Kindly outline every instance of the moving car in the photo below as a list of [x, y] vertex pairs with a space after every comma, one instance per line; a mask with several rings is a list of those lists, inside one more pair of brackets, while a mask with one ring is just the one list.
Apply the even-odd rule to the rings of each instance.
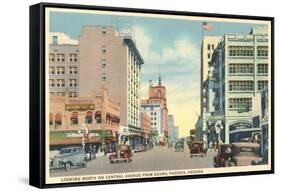
[[176, 141], [175, 148], [175, 152], [183, 152], [184, 150], [184, 143], [182, 141], [178, 141], [177, 143]]
[[206, 156], [206, 154], [207, 150], [205, 149], [204, 148], [204, 144], [203, 142], [195, 141], [193, 142], [191, 142], [190, 145], [190, 157], [197, 156], [202, 156], [200, 157]]
[[252, 161], [256, 161], [260, 159], [261, 159], [260, 154], [260, 144], [256, 143], [248, 143], [242, 142], [238, 142], [236, 143], [232, 143], [232, 153], [231, 151], [232, 156], [232, 160], [235, 166], [248, 166], [252, 165]]
[[232, 147], [231, 144], [220, 144], [218, 147], [218, 153], [213, 159], [214, 168], [215, 167], [223, 167], [234, 166], [234, 164], [232, 160], [231, 147]]
[[132, 151], [129, 145], [123, 144], [116, 146], [116, 151], [109, 156], [110, 163], [121, 162], [130, 162], [132, 161], [132, 157], [133, 157]]
[[83, 147], [76, 146], [78, 147], [66, 147], [61, 149], [59, 153], [51, 157], [50, 158], [49, 167], [50, 165], [50, 170], [55, 169], [63, 168], [67, 171], [69, 171], [70, 170], [72, 166], [79, 166], [86, 167], [87, 162], [88, 160], [87, 155]]

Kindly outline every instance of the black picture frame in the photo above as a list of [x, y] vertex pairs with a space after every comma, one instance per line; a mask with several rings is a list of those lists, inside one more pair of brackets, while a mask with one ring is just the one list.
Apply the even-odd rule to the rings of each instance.
[[[73, 186], [79, 186], [92, 185], [124, 183], [140, 182], [161, 181], [184, 179], [207, 178], [219, 177], [238, 176], [264, 174], [270, 174], [274, 173], [274, 168], [275, 164], [274, 157], [274, 80], [274, 17], [270, 17], [242, 15], [221, 14], [178, 11], [145, 9], [143, 9], [112, 7], [66, 4], [54, 3], [40, 3], [31, 6], [29, 11], [30, 15], [30, 45], [29, 49], [30, 53], [30, 72], [29, 82], [30, 86], [30, 95], [29, 100], [30, 104], [29, 113], [30, 117], [29, 142], [29, 184], [36, 187], [41, 188], [66, 187]], [[240, 19], [246, 19], [264, 21], [271, 21], [271, 106], [271, 165], [271, 169], [269, 170], [249, 172], [239, 172], [210, 174], [204, 174], [184, 176], [175, 176], [151, 178], [126, 180], [111, 180], [107, 181], [85, 182], [46, 184], [45, 181], [45, 138], [45, 58], [45, 8], [61, 8], [87, 10], [116, 11], [138, 13], [147, 13], [171, 15], [196, 16], [200, 17]]]

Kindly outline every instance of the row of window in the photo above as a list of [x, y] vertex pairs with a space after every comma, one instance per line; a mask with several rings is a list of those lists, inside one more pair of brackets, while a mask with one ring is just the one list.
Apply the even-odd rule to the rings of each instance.
[[249, 56], [247, 57], [251, 56], [254, 56], [254, 47], [250, 46], [229, 46], [229, 56]]
[[229, 81], [229, 91], [253, 91], [254, 89], [254, 81]]
[[232, 109], [251, 109], [252, 107], [252, 98], [230, 98], [229, 101], [229, 108]]
[[252, 64], [229, 64], [229, 73], [232, 74], [249, 74], [254, 72], [254, 65]]
[[[51, 92], [52, 95], [63, 96], [67, 95], [66, 94], [65, 92]], [[71, 97], [77, 97], [78, 95], [78, 93], [76, 92], [68, 92], [70, 98]]]
[[[254, 64], [229, 64], [229, 73], [232, 74], [250, 74], [254, 73]], [[260, 74], [268, 74], [268, 64], [258, 64], [257, 67], [257, 73]]]
[[[52, 113], [50, 113], [49, 116], [49, 124], [51, 125], [55, 124], [56, 125], [61, 125], [62, 123], [62, 117], [61, 113], [57, 113], [54, 117]], [[119, 117], [107, 115], [106, 118], [106, 123], [108, 124], [115, 125], [120, 123], [120, 121]], [[74, 111], [75, 112], [72, 112], [70, 117], [71, 125], [78, 125], [78, 112]], [[93, 122], [93, 112], [91, 111], [87, 111], [85, 117], [85, 123], [88, 124], [92, 124]], [[97, 111], [94, 117], [96, 125], [97, 124], [101, 124], [102, 121], [101, 112]]]
[[[229, 91], [253, 91], [254, 89], [254, 81], [229, 81]], [[268, 81], [266, 80], [259, 80], [257, 83], [257, 89], [260, 90], [265, 89], [263, 88], [268, 88]]]
[[[49, 82], [49, 86], [52, 87], [65, 87], [65, 79], [55, 79], [57, 80], [53, 79], [50, 79]], [[77, 87], [78, 81], [77, 83], [77, 79], [69, 79], [68, 82], [68, 86], [71, 87]]]
[[[65, 67], [63, 66], [55, 67], [51, 66], [50, 68], [49, 66], [49, 74], [54, 74], [52, 75], [57, 74], [63, 74], [67, 73], [65, 71]], [[78, 74], [78, 68], [75, 66], [72, 66], [68, 67], [68, 74], [72, 75], [73, 74]]]
[[[65, 62], [66, 60], [66, 54], [60, 53], [57, 54], [51, 53], [49, 55], [49, 61], [52, 62]], [[70, 53], [72, 54], [68, 54], [68, 62], [77, 62], [78, 60], [78, 55], [74, 53]]]
[[[254, 56], [254, 47], [252, 46], [229, 46], [229, 56], [233, 57], [237, 56], [242, 57], [250, 57]], [[268, 47], [266, 46], [258, 46], [257, 49], [257, 56], [260, 57], [267, 57], [268, 55]]]

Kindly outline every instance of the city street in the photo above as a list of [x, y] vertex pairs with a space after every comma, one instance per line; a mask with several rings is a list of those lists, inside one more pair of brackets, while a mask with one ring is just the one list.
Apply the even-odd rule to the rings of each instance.
[[101, 156], [94, 160], [88, 163], [86, 168], [76, 167], [72, 167], [72, 169], [67, 172], [63, 169], [59, 169], [51, 171], [50, 176], [53, 177], [60, 176], [83, 175], [103, 174], [112, 173], [130, 172], [147, 171], [170, 170], [190, 169], [197, 168], [206, 168], [213, 167], [213, 158], [217, 152], [209, 151], [205, 157], [196, 157], [190, 158], [189, 153], [189, 149], [185, 144], [185, 148], [184, 152], [175, 152], [174, 148], [162, 147], [154, 147], [152, 150], [138, 153], [133, 153], [133, 158], [132, 162], [127, 163], [123, 162], [118, 163], [110, 164], [108, 156]]

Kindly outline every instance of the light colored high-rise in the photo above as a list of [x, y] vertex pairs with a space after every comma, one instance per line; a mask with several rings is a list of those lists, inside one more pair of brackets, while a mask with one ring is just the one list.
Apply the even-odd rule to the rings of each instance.
[[51, 94], [63, 96], [68, 92], [69, 97], [77, 97], [79, 90], [79, 48], [78, 41], [70, 38], [70, 37], [63, 33], [50, 33], [49, 50], [49, 91]]
[[110, 26], [107, 27], [103, 26], [84, 26], [79, 39], [80, 63], [80, 73], [81, 73], [79, 81], [80, 82], [79, 91], [80, 95], [90, 95], [92, 91], [97, 91], [102, 87], [108, 90], [109, 97], [115, 101], [120, 103], [120, 115], [121, 119], [120, 124], [129, 128], [129, 132], [132, 134], [139, 134], [141, 133], [139, 116], [140, 106], [139, 96], [140, 92], [140, 74], [141, 66], [144, 62], [130, 33], [122, 33]]
[[225, 62], [224, 61], [225, 85], [225, 143], [240, 141], [243, 138], [252, 137], [253, 133], [259, 132], [261, 129], [252, 126], [252, 118], [254, 114], [252, 111], [252, 98], [261, 90], [268, 87], [268, 65], [270, 64], [268, 61], [269, 53], [268, 28], [262, 25], [261, 27], [253, 28], [249, 34], [245, 35], [224, 35], [224, 45], [223, 47]]
[[169, 114], [171, 115], [168, 115], [168, 135], [169, 139], [172, 139], [173, 141], [174, 137], [174, 119], [173, 115]]

